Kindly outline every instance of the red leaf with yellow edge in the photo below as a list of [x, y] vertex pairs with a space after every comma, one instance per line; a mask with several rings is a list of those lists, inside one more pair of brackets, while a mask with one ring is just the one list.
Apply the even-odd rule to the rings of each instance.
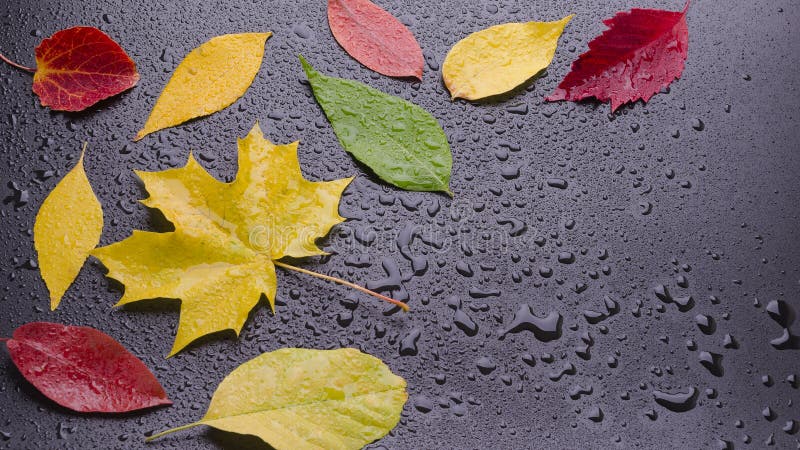
[[44, 322], [34, 322], [20, 326], [6, 342], [12, 360], [24, 377], [48, 398], [65, 407], [80, 412], [125, 412], [171, 403], [162, 387], [144, 363], [111, 337], [93, 328]]
[[688, 51], [688, 32], [686, 16], [689, 5], [688, 1], [683, 11], [678, 12], [650, 9], [635, 9], [619, 13], [603, 22], [610, 28], [589, 43], [589, 51], [581, 55], [572, 65], [571, 70], [558, 87], [546, 100], [551, 101], [565, 100], [576, 101], [592, 97], [604, 102], [610, 100], [612, 112], [624, 104], [641, 99], [646, 102], [661, 89], [668, 86], [675, 79], [680, 77]]
[[8, 63], [14, 66], [34, 73], [33, 90], [40, 98], [41, 104], [55, 110], [72, 111], [80, 111], [100, 101], [120, 93], [134, 86], [139, 79], [135, 64], [118, 43], [97, 28], [80, 26], [59, 31], [49, 38], [43, 40], [35, 49], [37, 68], [33, 69], [22, 66], [2, 57]]

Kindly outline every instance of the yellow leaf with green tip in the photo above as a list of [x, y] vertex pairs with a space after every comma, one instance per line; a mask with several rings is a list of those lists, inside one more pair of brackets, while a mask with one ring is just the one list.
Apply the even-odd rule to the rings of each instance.
[[200, 421], [165, 431], [147, 439], [152, 440], [169, 433], [201, 425], [206, 425], [225, 431], [256, 436], [278, 450], [287, 449], [341, 450], [358, 449], [384, 436], [396, 426], [407, 397], [405, 380], [395, 374], [379, 359], [351, 348], [332, 350], [313, 350], [294, 348], [285, 348], [264, 354], [238, 367], [223, 380], [213, 395], [208, 411]]
[[519, 86], [546, 68], [553, 58], [559, 38], [567, 24], [573, 16], [571, 15], [558, 21], [547, 22], [508, 23], [494, 26], [471, 34], [454, 45], [447, 55], [442, 67], [443, 79], [453, 99], [458, 98], [477, 100], [506, 93]]
[[57, 308], [64, 294], [75, 279], [91, 251], [99, 242], [103, 227], [103, 214], [101, 206], [94, 194], [85, 172], [83, 164], [83, 155], [86, 148], [86, 143], [76, 166], [61, 180], [47, 197], [38, 211], [34, 226], [34, 245], [37, 252], [39, 269], [49, 292], [52, 311]]
[[353, 178], [324, 182], [311, 182], [303, 178], [297, 156], [298, 142], [278, 146], [266, 140], [257, 123], [245, 138], [238, 141], [238, 175], [231, 183], [220, 182], [203, 169], [191, 154], [185, 167], [158, 172], [137, 172], [150, 196], [142, 202], [149, 207], [158, 208], [175, 227], [173, 232], [163, 233], [136, 231], [123, 241], [97, 249], [92, 253], [109, 269], [108, 276], [125, 284], [125, 292], [118, 306], [145, 299], [168, 298], [181, 299], [181, 313], [176, 337], [170, 357], [201, 336], [228, 329], [240, 332], [250, 312], [264, 293], [273, 309], [277, 282], [273, 261], [287, 256], [296, 258], [325, 254], [314, 241], [326, 235], [332, 227], [345, 219], [338, 214], [338, 205], [342, 192]]
[[178, 125], [191, 119], [211, 114], [229, 106], [244, 94], [252, 83], [259, 70], [263, 57], [265, 43], [272, 33], [253, 33], [231, 34], [214, 37], [189, 53], [178, 66], [158, 99], [143, 128], [137, 134], [134, 140], [138, 140], [151, 133], [166, 128]]

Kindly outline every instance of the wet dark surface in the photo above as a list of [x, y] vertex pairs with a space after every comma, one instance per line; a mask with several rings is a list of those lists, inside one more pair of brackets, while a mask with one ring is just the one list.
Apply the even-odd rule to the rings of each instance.
[[[794, 1], [694, 2], [689, 13], [690, 44], [684, 77], [646, 104], [627, 105], [611, 116], [608, 105], [543, 102], [590, 39], [603, 30], [602, 19], [633, 6], [679, 9], [684, 5], [668, 1], [542, 2], [378, 1], [412, 28], [423, 48], [427, 64], [422, 84], [375, 75], [347, 56], [329, 34], [324, 2], [167, 2], [121, 1], [73, 2], [4, 0], [0, 5], [2, 51], [22, 64], [32, 64], [34, 45], [57, 30], [79, 24], [98, 26], [119, 41], [137, 63], [142, 77], [137, 87], [82, 114], [53, 113], [40, 107], [30, 88], [30, 75], [0, 66], [0, 199], [1, 235], [0, 335], [7, 336], [22, 323], [39, 320], [94, 326], [118, 339], [152, 368], [176, 404], [171, 407], [120, 416], [75, 415], [44, 398], [22, 379], [5, 352], [0, 352], [0, 448], [143, 448], [143, 434], [199, 419], [219, 381], [235, 367], [265, 351], [288, 346], [323, 348], [354, 346], [381, 358], [408, 381], [410, 397], [397, 428], [372, 448], [763, 448], [798, 448], [800, 353], [790, 311], [797, 311], [800, 274], [798, 116], [800, 5]], [[102, 244], [126, 238], [132, 228], [152, 229], [153, 219], [136, 200], [145, 196], [131, 169], [157, 170], [183, 165], [191, 148], [214, 175], [227, 180], [235, 175], [235, 139], [246, 134], [257, 119], [273, 142], [301, 140], [300, 157], [305, 175], [314, 180], [359, 175], [343, 199], [340, 212], [349, 219], [324, 242], [332, 257], [304, 262], [304, 267], [376, 286], [400, 283], [395, 297], [408, 299], [412, 313], [388, 315], [384, 305], [341, 287], [281, 271], [276, 316], [263, 303], [255, 310], [238, 340], [227, 334], [205, 339], [166, 361], [178, 316], [176, 305], [166, 302], [113, 310], [121, 291], [108, 283], [96, 261], [88, 263], [56, 312], [49, 312], [45, 287], [36, 268], [31, 232], [39, 204], [77, 159], [82, 141], [89, 141], [86, 169], [107, 215]], [[342, 150], [304, 80], [296, 54], [301, 53], [324, 74], [355, 79], [422, 105], [441, 121], [453, 147], [453, 200], [439, 194], [400, 192], [378, 182]], [[547, 74], [506, 102], [486, 105], [451, 102], [437, 72], [449, 47], [470, 32], [503, 22], [556, 19], [575, 12]], [[131, 142], [173, 69], [187, 52], [216, 34], [272, 30], [261, 71], [245, 97], [223, 112]], [[257, 440], [200, 428], [163, 438], [146, 448], [259, 448]]]

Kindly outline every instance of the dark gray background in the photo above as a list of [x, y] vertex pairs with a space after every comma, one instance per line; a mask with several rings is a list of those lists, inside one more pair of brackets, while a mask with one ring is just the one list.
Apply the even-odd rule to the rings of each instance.
[[[150, 366], [175, 402], [174, 406], [120, 416], [74, 414], [50, 402], [23, 380], [4, 351], [0, 353], [0, 448], [143, 448], [143, 434], [199, 419], [219, 381], [238, 365], [266, 351], [289, 346], [320, 348], [355, 346], [381, 358], [408, 382], [410, 396], [400, 424], [373, 448], [716, 448], [724, 440], [736, 448], [798, 448], [797, 423], [785, 433], [786, 422], [800, 419], [798, 388], [785, 380], [800, 371], [798, 350], [777, 350], [768, 343], [783, 330], [765, 311], [768, 301], [782, 300], [797, 310], [800, 251], [798, 240], [798, 112], [800, 3], [787, 0], [695, 1], [689, 13], [689, 55], [682, 78], [646, 104], [627, 105], [611, 116], [608, 105], [542, 102], [603, 27], [601, 20], [634, 6], [682, 9], [679, 1], [377, 1], [409, 26], [421, 43], [427, 64], [422, 84], [375, 75], [345, 54], [329, 33], [325, 1], [2, 1], [0, 50], [20, 63], [33, 65], [33, 47], [57, 30], [77, 25], [96, 25], [117, 40], [135, 60], [142, 78], [136, 88], [80, 114], [54, 113], [39, 106], [26, 73], [0, 65], [0, 169], [1, 273], [0, 335], [9, 336], [18, 325], [37, 320], [94, 326], [119, 340]], [[263, 303], [255, 310], [237, 341], [230, 334], [206, 339], [166, 361], [178, 316], [176, 304], [164, 302], [113, 311], [120, 290], [109, 285], [96, 261], [88, 263], [56, 312], [49, 312], [46, 290], [36, 268], [31, 232], [38, 207], [62, 175], [74, 165], [83, 141], [90, 142], [85, 167], [105, 211], [104, 245], [126, 237], [132, 228], [153, 229], [154, 221], [137, 200], [145, 196], [131, 169], [157, 170], [183, 165], [191, 148], [211, 173], [228, 181], [235, 175], [235, 139], [246, 134], [257, 119], [273, 142], [301, 140], [300, 157], [305, 176], [313, 180], [359, 175], [342, 200], [341, 213], [350, 219], [324, 242], [333, 257], [302, 262], [304, 267], [365, 283], [386, 277], [382, 264], [398, 265], [412, 313], [387, 315], [383, 304], [340, 287], [294, 273], [280, 272], [276, 316]], [[384, 185], [343, 151], [308, 87], [296, 57], [301, 52], [321, 73], [355, 79], [422, 105], [440, 120], [452, 144], [454, 201], [440, 194], [403, 192]], [[471, 32], [509, 21], [554, 20], [575, 12], [546, 75], [504, 103], [481, 105], [450, 101], [438, 70], [449, 47]], [[272, 30], [260, 73], [244, 98], [220, 113], [131, 142], [175, 66], [189, 50], [217, 34]], [[255, 439], [200, 428], [163, 438], [146, 448], [259, 448]], [[523, 303], [541, 317], [554, 310], [563, 316], [561, 338], [545, 343], [528, 331], [497, 338]], [[653, 391], [684, 391], [699, 388], [696, 408], [676, 413], [654, 403]], [[652, 288], [661, 283], [675, 296], [693, 295], [695, 306], [685, 313], [656, 299]], [[454, 325], [448, 297], [457, 296], [479, 331], [471, 337]], [[605, 294], [620, 302], [620, 312], [595, 325], [584, 320], [583, 310], [602, 311]], [[698, 363], [699, 351], [720, 353], [724, 375], [715, 376]], [[713, 316], [717, 331], [706, 336], [694, 322], [697, 314]], [[404, 256], [395, 239], [408, 226], [416, 236]], [[401, 342], [419, 332], [416, 355], [401, 356]], [[586, 331], [593, 339], [588, 360], [578, 355]], [[485, 376], [475, 364], [488, 356], [497, 369]], [[574, 364], [574, 374], [550, 380], [566, 364]], [[569, 395], [578, 385], [593, 392], [574, 400]], [[567, 180], [566, 190], [547, 185], [549, 177]], [[346, 298], [359, 300], [349, 325]], [[572, 265], [556, 261], [561, 251], [575, 254]], [[723, 348], [725, 333], [739, 342], [739, 349]], [[412, 270], [411, 257], [428, 263], [425, 272]], [[533, 368], [522, 360], [526, 352], [537, 360]], [[678, 287], [677, 275], [686, 276], [688, 288]], [[509, 234], [524, 223], [524, 232]]]

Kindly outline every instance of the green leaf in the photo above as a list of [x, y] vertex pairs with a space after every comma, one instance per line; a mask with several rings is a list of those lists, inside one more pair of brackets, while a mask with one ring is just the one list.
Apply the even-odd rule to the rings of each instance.
[[325, 76], [316, 71], [304, 58], [299, 56], [315, 96], [332, 125], [341, 145], [358, 160], [369, 167], [383, 180], [401, 188], [414, 191], [442, 191], [451, 195], [449, 185], [452, 163], [452, 157], [447, 138], [436, 119], [420, 107], [397, 97], [389, 95], [358, 82]]
[[148, 441], [158, 438], [166, 434], [200, 425], [206, 425], [226, 431], [256, 436], [277, 449], [358, 449], [386, 435], [399, 421], [401, 411], [407, 399], [405, 380], [395, 374], [379, 359], [351, 348], [332, 350], [314, 350], [294, 348], [285, 348], [261, 355], [237, 368], [222, 381], [213, 396], [208, 411], [200, 421], [168, 430], [151, 436]]

